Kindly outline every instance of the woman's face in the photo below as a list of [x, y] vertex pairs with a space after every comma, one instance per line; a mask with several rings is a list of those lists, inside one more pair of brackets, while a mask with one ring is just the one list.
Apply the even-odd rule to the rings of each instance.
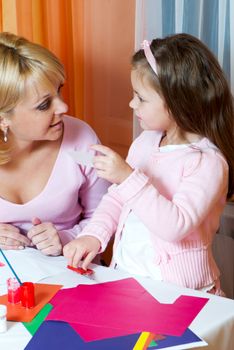
[[53, 141], [59, 139], [63, 132], [63, 123], [62, 118], [64, 113], [66, 113], [68, 108], [61, 98], [60, 93], [61, 85], [55, 87], [50, 89], [43, 88], [42, 86], [30, 83], [28, 80], [25, 85], [25, 93], [22, 99], [10, 114], [8, 120], [10, 133], [9, 138], [13, 136], [15, 140], [22, 141], [33, 141], [46, 140]]

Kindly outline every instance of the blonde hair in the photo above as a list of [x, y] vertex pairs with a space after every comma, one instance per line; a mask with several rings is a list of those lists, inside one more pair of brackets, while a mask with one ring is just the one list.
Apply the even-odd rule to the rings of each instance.
[[[41, 84], [46, 87], [55, 86], [64, 82], [65, 76], [64, 68], [62, 64], [56, 56], [52, 52], [38, 44], [32, 42], [22, 37], [20, 37], [11, 33], [3, 32], [0, 35], [0, 117], [6, 116], [8, 114], [12, 111], [22, 98], [25, 90], [25, 82], [30, 78], [38, 84]], [[3, 164], [9, 161], [9, 150], [3, 142], [3, 135], [0, 136], [0, 164]]]

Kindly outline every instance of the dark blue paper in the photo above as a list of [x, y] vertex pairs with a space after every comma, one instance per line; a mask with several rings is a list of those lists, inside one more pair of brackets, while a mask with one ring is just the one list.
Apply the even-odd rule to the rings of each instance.
[[[78, 334], [68, 323], [57, 321], [44, 321], [36, 333], [25, 348], [25, 350], [42, 350], [40, 349], [49, 350], [72, 350], [76, 349], [81, 350], [129, 350], [133, 349], [141, 333], [124, 336], [89, 342], [85, 342]], [[165, 336], [165, 339], [160, 340], [156, 340], [157, 345], [148, 347], [148, 350], [157, 350], [175, 346], [193, 343], [197, 343], [197, 345], [203, 341], [189, 329], [187, 329], [182, 336]]]
[[132, 350], [138, 339], [141, 334], [134, 334], [121, 337], [107, 339], [89, 342], [84, 342], [68, 323], [63, 322], [51, 321], [44, 321], [36, 333], [30, 341], [24, 350], [65, 350], [75, 350], [73, 349], [83, 350]]

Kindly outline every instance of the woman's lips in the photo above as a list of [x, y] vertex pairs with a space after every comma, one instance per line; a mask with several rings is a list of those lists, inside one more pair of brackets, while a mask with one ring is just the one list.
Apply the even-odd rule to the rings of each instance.
[[58, 125], [62, 124], [62, 121], [60, 121], [51, 125], [50, 126], [50, 127], [54, 127]]

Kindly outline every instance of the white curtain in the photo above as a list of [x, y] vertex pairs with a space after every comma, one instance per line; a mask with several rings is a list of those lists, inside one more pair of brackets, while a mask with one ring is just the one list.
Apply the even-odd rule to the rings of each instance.
[[[211, 49], [218, 59], [225, 72], [228, 81], [234, 94], [234, 0], [136, 0], [136, 9], [135, 48], [138, 50], [143, 39], [151, 40], [156, 37], [163, 37], [170, 34], [183, 32], [191, 34], [199, 38]], [[136, 137], [140, 131], [138, 124], [134, 121], [133, 137]]]

